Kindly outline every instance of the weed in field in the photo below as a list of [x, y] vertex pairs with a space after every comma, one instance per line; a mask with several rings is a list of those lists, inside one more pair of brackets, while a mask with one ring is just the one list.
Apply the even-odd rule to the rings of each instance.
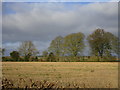
[[[39, 80], [35, 81], [31, 79], [30, 78], [27, 82], [27, 80], [23, 78], [19, 78], [18, 81], [16, 83], [12, 80], [6, 79], [8, 78], [3, 78], [2, 81], [2, 87], [3, 89], [7, 88], [5, 89], [10, 88], [23, 88], [27, 89], [31, 88], [42, 89], [42, 90], [46, 88], [52, 89], [53, 88], [86, 88], [86, 86], [83, 82], [83, 86], [82, 84], [81, 86], [74, 82], [75, 83], [71, 83], [67, 82], [66, 85], [61, 85], [63, 84], [59, 85], [58, 84], [63, 82], [56, 81], [50, 82], [45, 80], [37, 81]], [[17, 83], [17, 86], [16, 84]]]
[[91, 70], [91, 72], [94, 72], [94, 70]]
[[2, 86], [3, 90], [5, 88], [42, 88], [40, 89], [49, 88], [56, 88], [56, 83], [54, 82], [49, 82], [45, 80], [41, 81], [34, 81], [31, 79], [28, 80], [31, 82], [27, 82], [24, 78], [19, 78], [18, 83], [17, 81], [18, 85], [14, 85], [16, 84], [11, 80], [6, 79], [8, 78], [3, 78], [2, 81]]

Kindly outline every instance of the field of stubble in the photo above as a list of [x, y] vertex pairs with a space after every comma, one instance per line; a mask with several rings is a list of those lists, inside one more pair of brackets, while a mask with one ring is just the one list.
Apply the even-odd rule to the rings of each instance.
[[[29, 88], [39, 88], [43, 87], [52, 88], [74, 88], [117, 88], [118, 86], [118, 63], [114, 62], [4, 62], [2, 63], [3, 81], [3, 86], [7, 88], [7, 87], [20, 88], [24, 88], [28, 87]], [[7, 86], [8, 81], [11, 84]], [[4, 86], [5, 84], [6, 86]]]

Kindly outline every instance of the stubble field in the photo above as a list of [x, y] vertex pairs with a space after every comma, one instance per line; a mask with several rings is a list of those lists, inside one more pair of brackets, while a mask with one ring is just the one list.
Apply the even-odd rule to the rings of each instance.
[[[18, 88], [17, 87], [21, 88], [28, 87], [32, 87], [32, 84], [35, 83], [34, 87], [37, 88], [41, 87], [36, 83], [40, 81], [45, 83], [48, 82], [54, 83], [55, 86], [61, 88], [59, 87], [66, 88], [72, 88], [76, 87], [83, 88], [117, 88], [118, 86], [118, 63], [116, 62], [3, 62], [2, 65], [3, 79], [6, 80], [6, 79], [12, 83], [13, 85], [12, 87]], [[3, 83], [5, 83], [4, 81]]]

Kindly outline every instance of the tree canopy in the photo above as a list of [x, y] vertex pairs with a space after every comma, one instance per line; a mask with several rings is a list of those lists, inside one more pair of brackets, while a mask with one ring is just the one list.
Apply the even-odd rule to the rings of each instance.
[[62, 49], [63, 41], [63, 37], [62, 36], [58, 36], [53, 40], [52, 41], [49, 48], [48, 47], [49, 52], [53, 52], [56, 56], [60, 56], [62, 53]]
[[12, 51], [10, 54], [11, 57], [16, 61], [18, 61], [19, 57], [19, 52], [17, 51]]
[[80, 33], [73, 33], [68, 35], [64, 37], [64, 42], [63, 46], [66, 54], [70, 54], [72, 56], [76, 56], [81, 53], [82, 53], [83, 50], [85, 46], [84, 43], [84, 39], [85, 37], [83, 33], [79, 32]]
[[104, 56], [111, 55], [114, 50], [115, 53], [118, 45], [116, 45], [117, 43], [117, 37], [111, 33], [109, 32], [105, 32], [104, 29], [96, 29], [93, 33], [88, 36], [88, 41], [92, 51], [92, 54], [99, 56], [102, 56], [100, 57]]

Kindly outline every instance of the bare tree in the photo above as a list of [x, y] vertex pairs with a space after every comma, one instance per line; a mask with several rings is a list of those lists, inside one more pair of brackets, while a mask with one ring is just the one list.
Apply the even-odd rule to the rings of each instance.
[[18, 49], [20, 54], [23, 56], [24, 56], [25, 61], [26, 60], [30, 60], [28, 59], [32, 56], [36, 56], [38, 53], [38, 51], [35, 46], [32, 42], [33, 41], [26, 41], [22, 42], [22, 43], [19, 47]]

